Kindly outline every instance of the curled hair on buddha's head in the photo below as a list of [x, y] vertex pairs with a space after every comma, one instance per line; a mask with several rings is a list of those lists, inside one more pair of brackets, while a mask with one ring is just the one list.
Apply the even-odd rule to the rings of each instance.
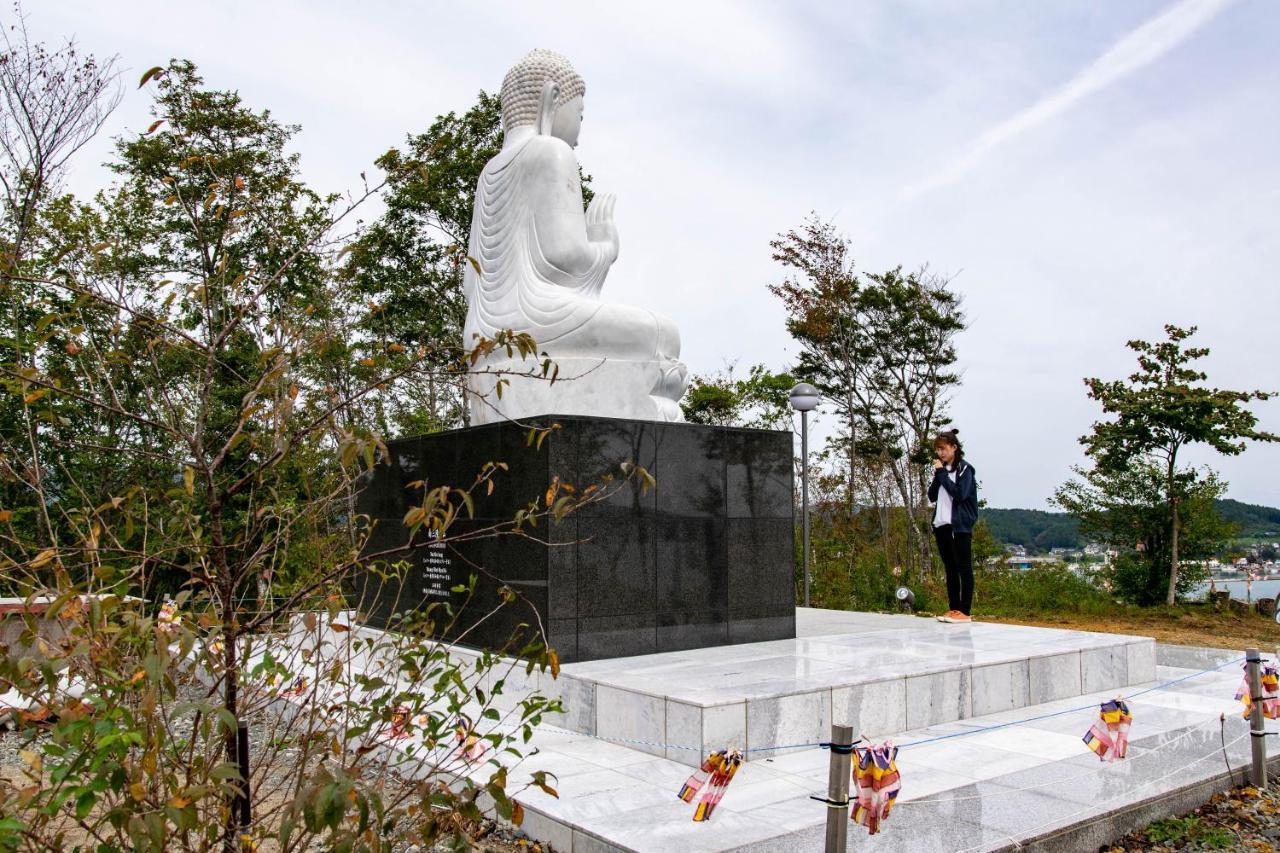
[[535, 124], [538, 120], [544, 85], [549, 81], [555, 83], [558, 90], [554, 106], [559, 108], [574, 98], [585, 94], [585, 82], [565, 57], [552, 51], [539, 48], [530, 52], [508, 71], [503, 81], [500, 97], [503, 129], [508, 132], [517, 127]]
[[953, 429], [942, 431], [937, 434], [933, 442], [935, 447], [944, 444], [954, 448], [955, 452], [955, 459], [957, 462], [962, 459], [964, 455], [961, 442], [958, 438], [958, 427]]

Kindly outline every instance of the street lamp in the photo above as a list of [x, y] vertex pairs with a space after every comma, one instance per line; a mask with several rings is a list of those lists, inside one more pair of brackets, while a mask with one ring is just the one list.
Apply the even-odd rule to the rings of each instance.
[[810, 527], [808, 497], [808, 451], [807, 418], [808, 412], [816, 408], [820, 401], [820, 395], [816, 388], [810, 384], [802, 382], [794, 386], [789, 393], [791, 407], [801, 413], [802, 455], [802, 514], [803, 536], [804, 600], [805, 608], [810, 607]]

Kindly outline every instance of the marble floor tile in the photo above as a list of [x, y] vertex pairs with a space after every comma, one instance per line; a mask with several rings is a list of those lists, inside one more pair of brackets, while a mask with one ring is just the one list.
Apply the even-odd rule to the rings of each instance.
[[906, 715], [908, 728], [915, 729], [972, 716], [972, 691], [970, 669], [961, 669], [926, 675], [906, 677]]
[[[583, 829], [599, 837], [604, 837], [621, 847], [643, 853], [670, 853], [675, 850], [691, 853], [714, 853], [737, 849], [746, 844], [776, 837], [787, 831], [751, 816], [738, 813], [724, 804], [718, 807], [711, 821], [696, 824], [692, 820], [694, 806], [680, 801], [672, 794], [670, 801], [603, 815], [583, 823]], [[576, 836], [574, 853], [578, 851]]]
[[937, 769], [979, 781], [986, 780], [1008, 773], [1029, 768], [1043, 762], [1040, 757], [1005, 750], [972, 746], [956, 740], [932, 744], [916, 749], [903, 749], [898, 754], [898, 766], [904, 769], [918, 769], [925, 773], [929, 769]]
[[521, 830], [528, 836], [539, 839], [546, 845], [557, 851], [572, 851], [574, 831], [572, 825], [556, 819], [529, 805], [524, 805], [525, 812]]
[[1130, 684], [1135, 684], [1154, 681], [1156, 677], [1156, 661], [1155, 642], [1151, 640], [1145, 640], [1137, 643], [1131, 643], [1126, 646], [1128, 679]]
[[[818, 789], [797, 779], [782, 776], [754, 781], [746, 779], [739, 780], [736, 776], [722, 801], [724, 805], [740, 813], [751, 812], [753, 817], [762, 817], [757, 812], [762, 808], [803, 797], [807, 800], [809, 795], [821, 793]], [[812, 804], [808, 807], [811, 814], [817, 811]]]
[[971, 669], [972, 715], [979, 716], [1004, 710], [1024, 707], [1029, 704], [1029, 662], [1025, 659], [1012, 662], [975, 666]]
[[965, 743], [1024, 754], [1047, 760], [1060, 760], [1080, 755], [1085, 748], [1081, 739], [1088, 724], [1070, 730], [1066, 733], [1058, 733], [1026, 727], [1015, 726], [973, 735], [964, 739]]
[[612, 770], [598, 770], [592, 772], [574, 774], [562, 777], [552, 784], [559, 796], [554, 798], [537, 788], [530, 788], [521, 793], [518, 798], [563, 822], [590, 829], [593, 819], [606, 818], [618, 812], [620, 803], [630, 810], [679, 800], [675, 792], [658, 787], [633, 776]]
[[747, 746], [747, 709], [746, 702], [737, 702], [732, 704], [704, 707], [702, 711], [702, 740], [703, 752], [708, 752], [713, 749], [728, 748], [743, 748]]
[[630, 764], [647, 763], [653, 760], [649, 753], [593, 738], [572, 743], [551, 745], [545, 748], [543, 755], [555, 754], [567, 756], [577, 761], [588, 762], [602, 768], [616, 769]]
[[855, 735], [864, 734], [869, 737], [887, 735], [904, 730], [907, 726], [906, 680], [902, 677], [832, 689], [832, 723], [851, 726]]
[[1082, 692], [1081, 669], [1081, 654], [1078, 649], [1069, 652], [1050, 655], [1034, 656], [1029, 659], [1029, 704], [1040, 704], [1063, 698], [1079, 696]]
[[602, 685], [596, 687], [597, 724], [596, 733], [600, 738], [625, 741], [627, 746], [661, 756], [665, 756], [665, 700], [658, 698]]
[[772, 751], [773, 747], [782, 747], [794, 744], [815, 744], [829, 739], [831, 728], [831, 692], [827, 690], [750, 700], [746, 704], [747, 749], [771, 748], [770, 754], [775, 755], [785, 750]]
[[704, 708], [668, 699], [665, 703], [666, 725], [664, 743], [668, 745], [664, 753], [667, 758], [687, 764], [699, 763], [705, 751], [702, 734]]
[[1127, 670], [1128, 658], [1124, 646], [1106, 646], [1097, 648], [1085, 648], [1081, 650], [1082, 689], [1087, 693], [1129, 685]]
[[[826, 818], [825, 809], [818, 803], [810, 798], [811, 792], [806, 791], [797, 786], [790, 786], [796, 795], [784, 800], [774, 800], [749, 807], [751, 817], [790, 833], [816, 826], [824, 826]], [[745, 806], [738, 805], [739, 810]]]

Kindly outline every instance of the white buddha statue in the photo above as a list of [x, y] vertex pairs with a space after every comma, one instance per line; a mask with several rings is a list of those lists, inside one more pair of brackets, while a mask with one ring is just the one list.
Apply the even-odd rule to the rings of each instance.
[[[585, 213], [576, 148], [582, 119], [585, 84], [566, 59], [553, 51], [533, 50], [505, 75], [502, 91], [503, 150], [484, 167], [477, 188], [469, 249], [471, 259], [463, 276], [468, 308], [463, 347], [472, 348], [478, 335], [490, 339], [503, 330], [528, 333], [559, 369], [555, 383], [528, 373], [540, 373], [542, 359], [522, 359], [500, 350], [481, 360], [467, 381], [473, 425], [545, 414], [588, 415], [667, 421], [683, 420], [678, 403], [686, 381], [686, 368], [679, 360], [679, 331], [670, 320], [648, 310], [598, 301], [599, 294], [620, 247], [613, 219], [614, 198], [597, 194]], [[507, 381], [500, 398], [493, 389], [499, 378]]]

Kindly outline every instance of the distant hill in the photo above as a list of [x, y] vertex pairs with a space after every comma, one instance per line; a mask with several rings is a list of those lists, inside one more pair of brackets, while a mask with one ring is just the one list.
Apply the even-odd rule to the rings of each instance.
[[1078, 521], [1065, 513], [1026, 509], [1000, 509], [987, 507], [980, 510], [980, 518], [985, 520], [994, 538], [1001, 543], [1022, 546], [1033, 552], [1047, 551], [1055, 547], [1076, 548], [1085, 544], [1080, 535]]
[[1240, 526], [1239, 535], [1245, 537], [1280, 536], [1280, 509], [1276, 508], [1244, 503], [1229, 499], [1216, 501], [1218, 511], [1228, 520]]
[[[996, 540], [1005, 544], [1020, 545], [1034, 552], [1047, 551], [1055, 547], [1076, 548], [1085, 544], [1080, 535], [1077, 521], [1065, 513], [1026, 509], [1001, 509], [988, 507], [981, 510], [980, 517], [984, 519]], [[1280, 536], [1280, 509], [1244, 503], [1230, 499], [1215, 501], [1218, 511], [1228, 520], [1238, 524], [1238, 535], [1244, 537]]]

